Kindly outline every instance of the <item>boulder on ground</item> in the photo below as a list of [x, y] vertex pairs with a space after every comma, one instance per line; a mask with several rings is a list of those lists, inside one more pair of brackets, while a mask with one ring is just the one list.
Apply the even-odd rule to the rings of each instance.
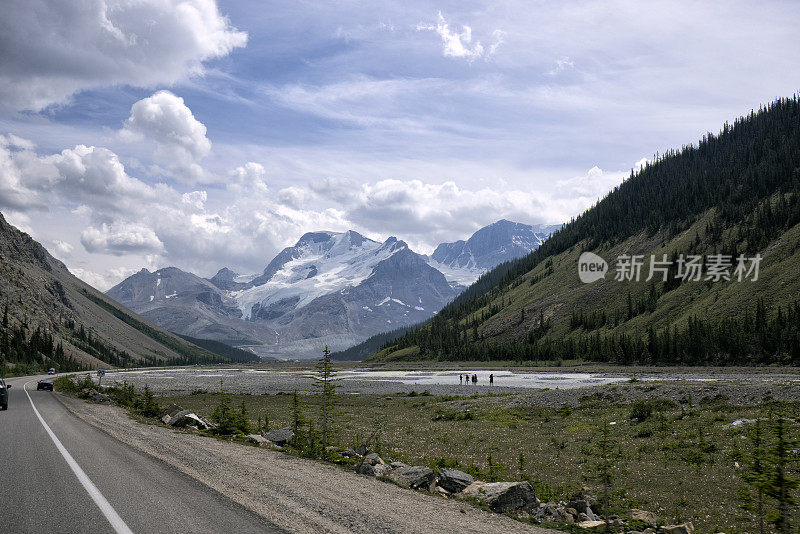
[[394, 469], [400, 468], [409, 467], [409, 465], [403, 462], [398, 461], [394, 461], [390, 463], [390, 467]]
[[340, 451], [340, 455], [347, 458], [353, 458], [357, 456], [356, 452], [354, 450], [350, 448], [343, 449], [345, 450]]
[[693, 524], [690, 522], [680, 524], [676, 525], [668, 525], [663, 527], [660, 531], [669, 534], [693, 534], [695, 531]]
[[391, 471], [391, 467], [385, 464], [377, 464], [373, 466], [373, 469], [376, 477], [385, 476]]
[[588, 521], [584, 521], [577, 523], [578, 526], [582, 528], [593, 528], [605, 525], [605, 521], [597, 520], [586, 520]]
[[194, 413], [188, 410], [182, 410], [170, 418], [168, 425], [175, 427], [192, 427], [199, 430], [203, 430], [211, 428], [210, 424]]
[[408, 487], [414, 489], [423, 488], [428, 489], [435, 480], [435, 474], [433, 470], [427, 467], [421, 466], [413, 466], [409, 467], [403, 467], [393, 470], [389, 475], [390, 479], [399, 485], [404, 487]]
[[294, 430], [290, 427], [286, 427], [278, 430], [263, 433], [262, 436], [266, 439], [272, 442], [277, 445], [285, 445], [292, 441], [294, 437]]
[[460, 497], [476, 498], [485, 503], [495, 512], [504, 512], [521, 509], [538, 508], [539, 503], [531, 486], [528, 482], [504, 482], [488, 483], [476, 481], [459, 493]]
[[439, 486], [451, 493], [459, 493], [475, 481], [472, 476], [462, 471], [454, 469], [440, 469], [439, 474], [438, 486]]
[[165, 408], [159, 416], [163, 423], [168, 425], [173, 417], [180, 412], [183, 411], [183, 408], [176, 404], [171, 404]]
[[658, 516], [652, 512], [647, 511], [639, 509], [632, 509], [630, 513], [631, 519], [636, 521], [640, 521], [652, 525], [658, 524]]
[[359, 474], [369, 476], [375, 476], [375, 471], [373, 465], [367, 462], [360, 462], [356, 467], [355, 471]]
[[378, 463], [374, 465], [370, 463], [365, 461], [360, 463], [356, 468], [356, 472], [363, 475], [379, 477], [379, 476], [383, 476], [392, 469], [386, 464]]

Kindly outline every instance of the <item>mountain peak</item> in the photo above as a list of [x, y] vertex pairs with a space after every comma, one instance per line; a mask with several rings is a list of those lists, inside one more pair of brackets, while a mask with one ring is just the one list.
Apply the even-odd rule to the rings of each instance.
[[443, 243], [437, 246], [430, 260], [432, 265], [443, 272], [451, 282], [469, 285], [482, 273], [501, 263], [523, 256], [538, 248], [556, 227], [533, 226], [505, 219], [501, 219], [478, 230], [465, 241], [461, 240], [449, 243]]

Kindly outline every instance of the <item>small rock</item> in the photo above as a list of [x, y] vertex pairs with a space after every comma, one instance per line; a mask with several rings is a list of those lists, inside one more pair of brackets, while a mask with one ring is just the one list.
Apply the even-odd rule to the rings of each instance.
[[278, 430], [262, 433], [263, 437], [277, 445], [285, 445], [289, 443], [294, 437], [294, 430], [290, 427], [286, 427]]
[[403, 467], [393, 470], [389, 475], [390, 479], [399, 485], [414, 489], [423, 488], [428, 489], [435, 479], [435, 474], [433, 470], [427, 467], [421, 466], [413, 466], [409, 467]]
[[438, 485], [445, 489], [451, 493], [457, 493], [462, 491], [475, 481], [472, 476], [462, 471], [454, 469], [440, 469]]
[[588, 520], [598, 520], [598, 518], [591, 509], [588, 501], [584, 499], [578, 499], [568, 502], [567, 508], [571, 509], [575, 509], [579, 514], [585, 514], [588, 518]]
[[476, 481], [462, 491], [458, 496], [476, 498], [486, 503], [495, 512], [504, 512], [532, 507], [538, 508], [539, 503], [532, 488], [528, 482], [504, 482], [488, 483]]
[[356, 452], [353, 449], [347, 448], [340, 452], [341, 456], [348, 458], [353, 458], [357, 456]]
[[639, 521], [652, 525], [658, 524], [658, 516], [651, 512], [639, 509], [632, 509], [630, 515], [632, 520]]
[[250, 434], [246, 436], [245, 441], [257, 445], [267, 444], [270, 441], [258, 434]]
[[747, 424], [752, 424], [756, 422], [756, 419], [740, 418], [728, 424], [722, 426], [723, 429], [737, 428], [743, 426]]
[[355, 449], [356, 454], [363, 457], [369, 453], [369, 448], [365, 445], [361, 445]]
[[662, 527], [661, 532], [664, 532], [666, 534], [693, 534], [695, 530], [693, 524], [690, 522], [680, 524], [676, 525], [670, 525]]
[[390, 462], [390, 466], [394, 469], [407, 467], [411, 467], [409, 465], [403, 462], [398, 461]]
[[448, 497], [450, 494], [450, 492], [440, 486], [436, 486], [435, 491], [441, 495], [445, 497]]
[[364, 458], [365, 462], [369, 462], [371, 465], [384, 464], [385, 464], [384, 460], [380, 458], [379, 454], [372, 452], [374, 453], [367, 454]]
[[355, 470], [357, 474], [369, 476], [375, 476], [375, 471], [373, 465], [367, 462], [362, 462], [357, 465]]
[[373, 465], [367, 462], [361, 462], [356, 468], [356, 473], [369, 476], [373, 476], [377, 477], [385, 475], [390, 469], [386, 464], [377, 464]]
[[373, 469], [376, 477], [378, 477], [385, 476], [389, 471], [390, 473], [391, 469], [388, 465], [384, 464], [377, 464], [373, 466]]
[[96, 392], [91, 396], [91, 400], [97, 403], [110, 402], [111, 399], [109, 395], [107, 394]]
[[582, 528], [593, 528], [606, 525], [604, 521], [597, 520], [591, 521], [593, 520], [587, 520], [576, 523], [578, 524], [576, 525]]
[[567, 512], [568, 511], [562, 508], [557, 508], [557, 512], [560, 517], [562, 521], [569, 523], [574, 523], [575, 519], [573, 515]]

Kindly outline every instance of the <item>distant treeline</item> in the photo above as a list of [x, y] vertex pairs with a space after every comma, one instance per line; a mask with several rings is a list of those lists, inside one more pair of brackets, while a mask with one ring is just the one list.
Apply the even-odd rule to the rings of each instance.
[[187, 341], [227, 359], [238, 362], [256, 362], [261, 361], [259, 357], [251, 352], [236, 348], [218, 341], [205, 339], [196, 338], [189, 336], [179, 334], [175, 334]]
[[331, 354], [332, 359], [339, 361], [361, 361], [393, 341], [416, 328], [418, 326], [409, 326], [383, 333], [377, 334], [354, 346]]

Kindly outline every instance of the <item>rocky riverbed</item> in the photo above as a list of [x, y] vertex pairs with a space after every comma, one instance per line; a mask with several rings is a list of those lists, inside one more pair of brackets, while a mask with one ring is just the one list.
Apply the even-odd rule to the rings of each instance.
[[[358, 395], [385, 395], [429, 392], [433, 395], [513, 394], [517, 405], [548, 406], [576, 405], [582, 401], [597, 399], [626, 403], [643, 398], [663, 397], [682, 403], [720, 396], [735, 404], [754, 404], [770, 399], [800, 402], [800, 375], [794, 370], [697, 370], [653, 368], [638, 372], [611, 372], [599, 369], [587, 373], [576, 370], [526, 371], [490, 370], [471, 371], [445, 370], [378, 371], [362, 370], [345, 370], [340, 372], [339, 393]], [[183, 395], [195, 392], [218, 392], [222, 386], [227, 392], [256, 395], [312, 391], [311, 369], [264, 368], [260, 369], [215, 366], [109, 372], [103, 380], [107, 384], [127, 382], [141, 388], [147, 385], [158, 395]], [[459, 383], [459, 375], [467, 376], [478, 375], [477, 385]], [[488, 385], [490, 373], [495, 376], [494, 385]]]

